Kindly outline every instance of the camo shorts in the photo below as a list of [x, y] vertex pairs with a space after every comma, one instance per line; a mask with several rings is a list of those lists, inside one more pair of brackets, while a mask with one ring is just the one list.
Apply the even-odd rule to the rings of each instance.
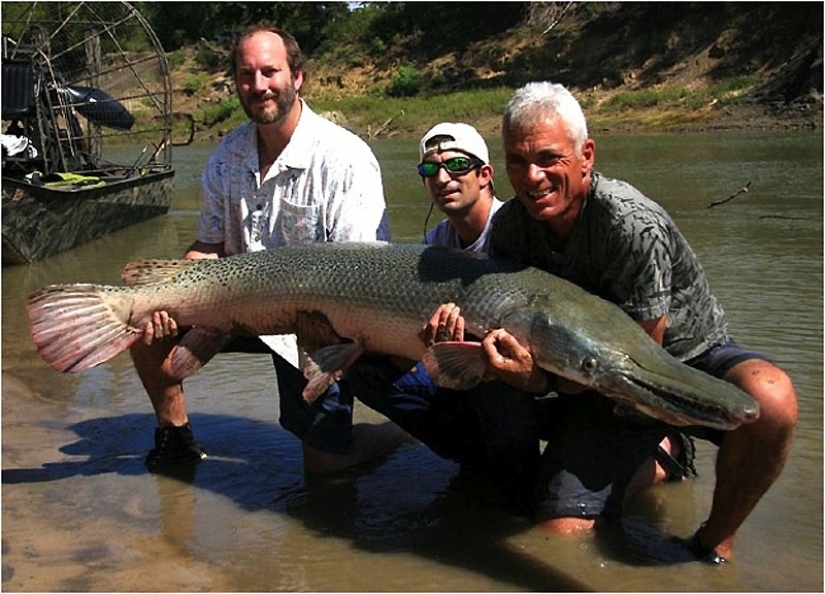
[[[625, 409], [597, 393], [589, 392], [583, 394], [562, 396], [539, 401], [538, 406], [542, 439], [548, 440], [542, 456], [536, 510], [540, 520], [556, 517], [599, 517], [614, 519], [621, 515], [628, 484], [643, 463], [656, 453], [659, 444], [664, 437], [675, 432], [673, 427]], [[731, 340], [686, 363], [721, 379], [737, 363], [752, 359], [767, 360], [762, 354], [742, 349]], [[703, 427], [688, 427], [678, 431], [719, 445], [726, 432]]]

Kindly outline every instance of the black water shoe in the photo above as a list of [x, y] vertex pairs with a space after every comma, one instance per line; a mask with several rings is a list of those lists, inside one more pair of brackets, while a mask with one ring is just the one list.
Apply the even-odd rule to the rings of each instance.
[[162, 471], [169, 468], [196, 464], [206, 458], [206, 454], [200, 444], [195, 438], [190, 423], [177, 427], [156, 427], [154, 436], [155, 448], [148, 453], [145, 463], [148, 469], [152, 472]]
[[718, 554], [716, 550], [711, 547], [708, 547], [702, 544], [699, 537], [699, 532], [704, 525], [696, 531], [690, 539], [684, 541], [684, 545], [698, 560], [711, 565], [720, 565], [729, 562], [726, 558]]

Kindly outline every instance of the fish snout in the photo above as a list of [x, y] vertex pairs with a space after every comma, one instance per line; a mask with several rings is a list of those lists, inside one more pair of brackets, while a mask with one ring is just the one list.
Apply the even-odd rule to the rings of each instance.
[[754, 400], [751, 406], [744, 410], [741, 416], [741, 420], [742, 424], [748, 424], [752, 423], [756, 421], [760, 418], [761, 414], [761, 409], [758, 403]]

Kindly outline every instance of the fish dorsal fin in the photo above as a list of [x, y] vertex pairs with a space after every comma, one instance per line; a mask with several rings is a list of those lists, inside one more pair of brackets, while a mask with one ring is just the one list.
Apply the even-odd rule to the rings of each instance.
[[125, 265], [121, 275], [122, 280], [128, 285], [135, 286], [157, 283], [166, 281], [175, 276], [193, 264], [197, 263], [197, 260], [191, 259], [179, 259], [177, 260], [142, 260], [131, 262]]

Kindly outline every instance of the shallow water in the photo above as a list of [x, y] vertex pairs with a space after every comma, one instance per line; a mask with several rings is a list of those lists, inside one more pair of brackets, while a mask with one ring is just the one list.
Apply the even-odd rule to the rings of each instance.
[[[191, 477], [169, 478], [148, 474], [142, 465], [155, 428], [151, 408], [126, 354], [78, 376], [56, 374], [40, 362], [28, 337], [23, 306], [26, 294], [44, 284], [85, 281], [118, 284], [121, 265], [139, 257], [177, 257], [193, 237], [199, 169], [211, 146], [176, 149], [178, 193], [170, 215], [130, 228], [35, 265], [2, 269], [2, 588], [7, 591], [581, 591], [822, 591], [822, 409], [822, 236], [823, 206], [821, 137], [813, 134], [610, 136], [599, 140], [598, 169], [629, 180], [668, 208], [698, 253], [730, 317], [733, 335], [742, 344], [766, 353], [790, 373], [800, 396], [800, 423], [786, 470], [739, 532], [736, 561], [724, 567], [662, 562], [675, 557], [668, 535], [688, 536], [705, 517], [712, 495], [714, 447], [698, 443], [699, 479], [648, 489], [629, 503], [623, 533], [561, 537], [544, 534], [520, 519], [506, 515], [482, 486], [458, 476], [457, 467], [410, 441], [373, 464], [318, 481], [303, 478], [299, 441], [279, 427], [274, 375], [266, 356], [222, 355], [186, 383], [191, 419], [210, 456]], [[418, 241], [428, 203], [414, 171], [415, 142], [383, 141], [373, 144], [382, 164], [395, 240]], [[733, 194], [750, 181], [749, 192], [710, 210], [705, 205]], [[364, 422], [381, 422], [379, 416], [361, 406], [356, 415]], [[490, 140], [494, 163], [503, 174], [496, 138]], [[509, 197], [506, 180], [499, 174], [499, 195]]]

